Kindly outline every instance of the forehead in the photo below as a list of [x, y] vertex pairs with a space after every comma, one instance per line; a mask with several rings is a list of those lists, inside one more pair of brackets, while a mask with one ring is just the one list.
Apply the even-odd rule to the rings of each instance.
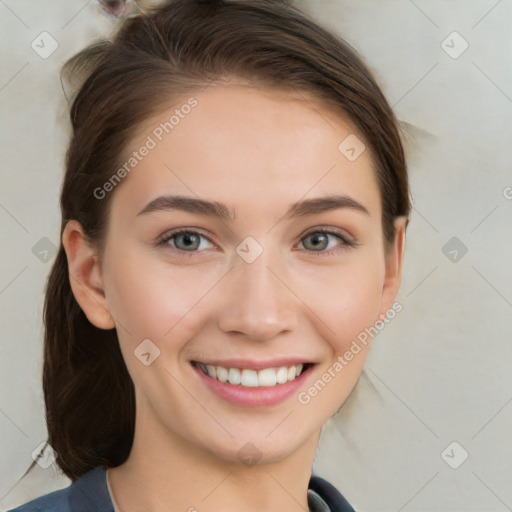
[[116, 192], [116, 202], [125, 207], [142, 207], [150, 200], [163, 193], [179, 193], [213, 199], [233, 205], [239, 210], [250, 205], [275, 209], [279, 203], [291, 204], [306, 195], [317, 196], [335, 192], [353, 196], [364, 203], [372, 216], [380, 217], [380, 196], [368, 146], [355, 160], [347, 158], [343, 141], [348, 140], [360, 152], [364, 139], [350, 121], [333, 112], [319, 100], [307, 94], [255, 88], [240, 84], [211, 86], [204, 91], [184, 96], [143, 123], [137, 130], [130, 145], [126, 157], [144, 146], [151, 147], [129, 173]]

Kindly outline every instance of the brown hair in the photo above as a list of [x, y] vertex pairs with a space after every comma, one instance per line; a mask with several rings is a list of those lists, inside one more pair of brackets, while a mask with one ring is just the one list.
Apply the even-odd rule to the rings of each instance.
[[[61, 236], [67, 222], [74, 218], [81, 223], [88, 238], [101, 251], [112, 193], [98, 201], [93, 191], [106, 183], [120, 164], [136, 129], [171, 100], [226, 78], [231, 78], [284, 90], [309, 93], [335, 108], [359, 130], [371, 152], [382, 199], [382, 224], [386, 245], [394, 240], [393, 219], [398, 216], [409, 216], [410, 202], [406, 164], [397, 120], [371, 73], [351, 46], [339, 37], [323, 28], [285, 0], [219, 0], [215, 2], [195, 2], [191, 0], [170, 0], [158, 8], [127, 19], [112, 40], [93, 44], [68, 61], [63, 70], [66, 75], [81, 77], [81, 84], [71, 107], [72, 135], [66, 157], [66, 171], [60, 198], [62, 214]], [[124, 362], [115, 329], [103, 331], [90, 323], [75, 299], [70, 286], [66, 254], [61, 244], [47, 283], [44, 310], [45, 327], [43, 384], [49, 445], [58, 453], [57, 464], [72, 481], [96, 466], [115, 467], [127, 460], [133, 440], [135, 420], [134, 387]]]

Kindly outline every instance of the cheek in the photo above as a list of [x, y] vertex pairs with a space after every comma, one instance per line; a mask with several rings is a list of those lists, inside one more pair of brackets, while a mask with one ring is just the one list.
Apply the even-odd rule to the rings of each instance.
[[[215, 309], [216, 286], [223, 271], [210, 265], [172, 265], [160, 255], [155, 256], [133, 246], [123, 248], [122, 243], [119, 239], [112, 245], [117, 250], [106, 254], [104, 265], [104, 278], [109, 308], [115, 319], [131, 338], [134, 346], [146, 338], [167, 342], [171, 337], [176, 344], [199, 327]], [[376, 319], [380, 310], [383, 275], [383, 263], [377, 256], [377, 251], [359, 250], [338, 265], [320, 265], [302, 264], [291, 271], [289, 282], [308, 308], [316, 314], [318, 328], [337, 352], [344, 351], [347, 344]], [[225, 293], [230, 293], [221, 286]]]
[[171, 336], [174, 329], [182, 328], [183, 322], [206, 294], [215, 282], [209, 272], [199, 266], [173, 266], [156, 257], [146, 257], [132, 248], [124, 254], [131, 255], [120, 259], [115, 265], [111, 265], [112, 259], [106, 261], [105, 270], [107, 297], [110, 310], [115, 318], [127, 331], [135, 343], [145, 338], [164, 340]]
[[341, 353], [348, 349], [353, 340], [368, 327], [374, 324], [380, 312], [384, 274], [383, 263], [376, 258], [366, 258], [362, 253], [353, 264], [329, 269], [323, 269], [323, 273], [318, 274], [317, 279], [322, 285], [317, 287], [315, 296], [313, 309], [328, 327], [323, 329], [325, 337], [329, 342], [335, 353]]
[[334, 271], [326, 272], [322, 279], [324, 285], [321, 293], [316, 293], [316, 305], [322, 322], [316, 322], [317, 328], [329, 346], [330, 351], [319, 371], [318, 379], [302, 390], [298, 397], [299, 403], [307, 408], [309, 416], [325, 421], [335, 413], [348, 397], [360, 376], [370, 349], [372, 337], [364, 330], [373, 325], [379, 314], [380, 310], [384, 272], [382, 262], [370, 256], [366, 259], [364, 254], [360, 254], [354, 264], [339, 267]]

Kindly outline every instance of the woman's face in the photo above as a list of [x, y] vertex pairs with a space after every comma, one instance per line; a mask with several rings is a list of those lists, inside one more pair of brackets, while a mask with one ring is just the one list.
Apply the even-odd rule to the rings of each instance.
[[[101, 273], [106, 306], [115, 322], [121, 348], [136, 389], [137, 412], [153, 425], [153, 436], [168, 436], [231, 461], [254, 456], [268, 461], [282, 459], [319, 434], [322, 424], [337, 411], [355, 385], [367, 356], [372, 336], [362, 335], [391, 308], [399, 281], [399, 247], [386, 258], [381, 223], [381, 200], [368, 148], [364, 151], [353, 127], [307, 96], [306, 102], [272, 91], [231, 85], [212, 87], [174, 105], [146, 123], [134, 139], [129, 152], [137, 151], [136, 163], [114, 191]], [[304, 365], [302, 375], [294, 378], [298, 365]]]

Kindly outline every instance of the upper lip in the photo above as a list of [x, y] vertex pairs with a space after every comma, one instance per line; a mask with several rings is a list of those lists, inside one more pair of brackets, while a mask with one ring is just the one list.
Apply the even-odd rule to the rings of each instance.
[[238, 359], [225, 359], [221, 360], [217, 359], [205, 360], [194, 359], [192, 362], [215, 366], [221, 366], [227, 368], [231, 368], [250, 369], [257, 370], [274, 367], [277, 368], [285, 366], [287, 367], [299, 364], [315, 364], [310, 360], [305, 358], [295, 357], [281, 357], [270, 360]]

